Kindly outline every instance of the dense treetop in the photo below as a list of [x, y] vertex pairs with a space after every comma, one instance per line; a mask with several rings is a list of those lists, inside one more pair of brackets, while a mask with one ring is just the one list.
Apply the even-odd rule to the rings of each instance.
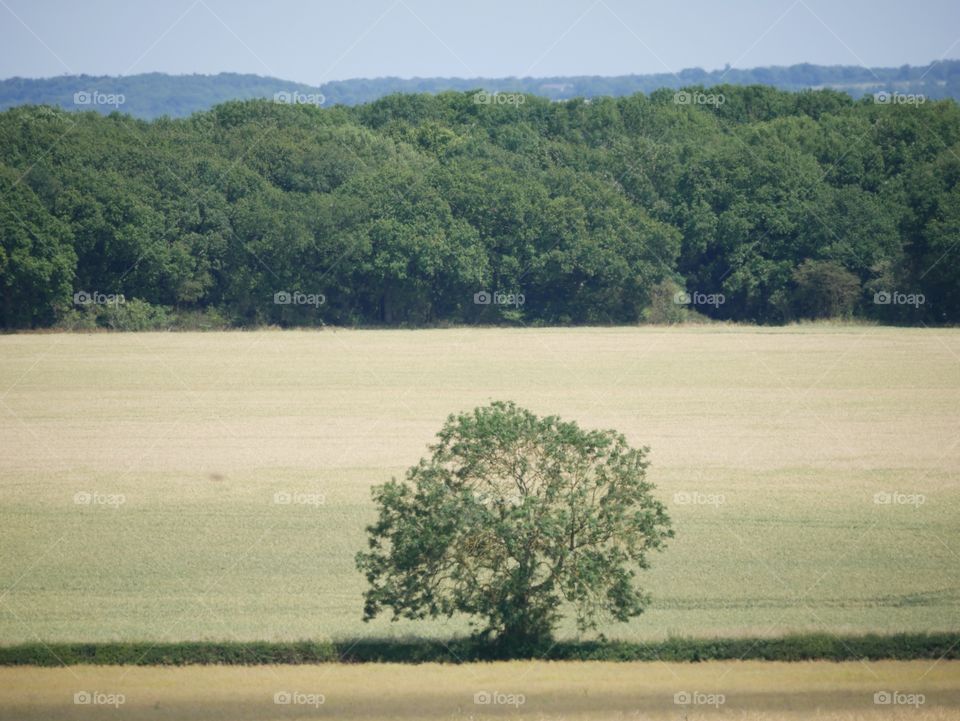
[[457, 92], [391, 96], [357, 107], [231, 101], [185, 119], [138, 120], [124, 114], [72, 113], [45, 106], [16, 107], [0, 114], [0, 316], [5, 328], [96, 323], [133, 327], [187, 314], [240, 324], [418, 324], [442, 322], [600, 323], [681, 320], [691, 309], [714, 318], [773, 323], [801, 318], [855, 314], [906, 324], [956, 322], [960, 316], [960, 109], [953, 100], [919, 102], [905, 95], [856, 101], [836, 91], [790, 93], [763, 86], [723, 86], [558, 102], [522, 95]]

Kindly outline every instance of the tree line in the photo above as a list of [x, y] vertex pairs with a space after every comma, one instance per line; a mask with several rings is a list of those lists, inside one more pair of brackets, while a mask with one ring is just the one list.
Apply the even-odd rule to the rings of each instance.
[[766, 86], [724, 86], [559, 102], [516, 93], [458, 92], [395, 95], [354, 107], [256, 100], [225, 103], [183, 119], [139, 120], [125, 114], [71, 113], [47, 106], [22, 106], [0, 113], [0, 317], [5, 328], [108, 325], [133, 328], [197, 322], [220, 325], [418, 325], [444, 323], [514, 323], [535, 324], [673, 322], [696, 316], [759, 323], [781, 323], [806, 318], [857, 316], [898, 323], [954, 323], [960, 318], [960, 110], [953, 100], [932, 101], [905, 94], [856, 101], [836, 91], [783, 92]]
[[782, 67], [726, 68], [709, 71], [697, 67], [673, 72], [611, 76], [577, 76], [476, 78], [436, 77], [414, 78], [384, 77], [330, 81], [316, 86], [252, 74], [233, 73], [176, 75], [155, 72], [120, 76], [66, 75], [48, 78], [11, 78], [0, 80], [0, 111], [15, 106], [48, 104], [70, 110], [94, 110], [106, 115], [116, 109], [140, 118], [185, 117], [228, 101], [260, 98], [289, 97], [295, 93], [326, 106], [366, 104], [391, 94], [462, 92], [483, 88], [490, 91], [532, 94], [554, 100], [607, 96], [618, 97], [665, 88], [721, 85], [767, 85], [789, 91], [827, 87], [859, 97], [884, 91], [923, 95], [928, 100], [948, 98], [960, 99], [960, 60], [939, 60], [923, 66], [904, 65], [900, 67], [826, 66], [806, 63]]

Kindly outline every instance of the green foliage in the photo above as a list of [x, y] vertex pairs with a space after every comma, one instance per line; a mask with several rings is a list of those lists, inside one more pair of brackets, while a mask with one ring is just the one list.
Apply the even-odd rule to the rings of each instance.
[[[86, 643], [82, 644], [36, 643], [0, 647], [0, 666], [26, 665], [44, 667], [84, 664], [93, 665], [139, 665], [143, 666], [305, 664], [338, 662], [355, 663], [462, 663], [506, 658], [502, 648], [473, 639], [388, 639], [362, 638], [323, 642], [274, 642]], [[713, 660], [757, 660], [793, 662], [814, 660], [853, 661], [891, 659], [960, 659], [960, 636], [953, 633], [848, 636], [820, 634], [791, 635], [779, 638], [673, 638], [660, 642], [642, 643], [614, 641], [559, 641], [534, 657], [558, 661], [636, 661], [699, 662]]]
[[62, 311], [55, 326], [61, 330], [86, 331], [101, 329], [127, 331], [189, 330], [191, 331], [220, 330], [230, 327], [230, 322], [215, 309], [177, 311], [168, 307], [154, 305], [138, 299], [131, 299], [119, 304], [90, 305], [79, 308], [69, 307]]
[[76, 265], [76, 256], [71, 245], [71, 229], [67, 224], [50, 214], [33, 191], [23, 183], [16, 173], [5, 166], [0, 165], [0, 245], [0, 314], [4, 327], [32, 327], [51, 324], [55, 316], [55, 309], [70, 302], [71, 287]]
[[160, 329], [165, 328], [169, 324], [168, 309], [161, 306], [156, 306], [138, 299], [132, 299], [126, 302], [113, 305], [107, 305], [102, 308], [101, 315], [103, 325], [114, 330], [123, 330], [138, 331]]
[[681, 323], [705, 319], [699, 314], [690, 310], [688, 306], [678, 302], [678, 298], [685, 292], [684, 288], [672, 280], [666, 279], [653, 287], [650, 292], [650, 303], [644, 312], [643, 317], [646, 322], [665, 325]]
[[[71, 113], [48, 107], [16, 107], [0, 114], [0, 316], [4, 328], [43, 327], [71, 317], [72, 295], [79, 291], [119, 294], [167, 309], [178, 317], [214, 313], [233, 325], [426, 325], [456, 323], [592, 324], [678, 321], [694, 312], [716, 319], [769, 323], [834, 313], [917, 325], [960, 321], [960, 118], [960, 108], [951, 100], [914, 105], [853, 100], [835, 91], [791, 93], [760, 86], [689, 86], [686, 97], [724, 97], [722, 105], [679, 103], [670, 87], [625, 97], [551, 102], [528, 94], [512, 104], [477, 102], [473, 92], [389, 96], [363, 106], [323, 108], [258, 100], [228, 102], [185, 119], [144, 122], [119, 114]], [[671, 308], [662, 293], [674, 281], [691, 293], [725, 296], [724, 304]], [[875, 293], [923, 294], [924, 304], [875, 304]], [[524, 297], [523, 305], [474, 302], [484, 292]], [[324, 302], [277, 304], [276, 294], [300, 292]], [[858, 280], [860, 292], [846, 276], [821, 272], [838, 266]], [[804, 262], [838, 264], [812, 275]], [[163, 325], [156, 317], [132, 326]]]
[[793, 276], [797, 285], [796, 294], [797, 298], [796, 307], [803, 318], [842, 318], [849, 317], [861, 293], [860, 283], [857, 276], [847, 271], [836, 261], [817, 261], [807, 259], [794, 272]]
[[388, 607], [396, 618], [420, 618], [466, 614], [483, 620], [482, 636], [494, 636], [511, 650], [536, 649], [549, 640], [564, 607], [573, 609], [580, 630], [592, 629], [601, 615], [623, 622], [641, 613], [648, 599], [636, 584], [637, 573], [648, 566], [647, 553], [662, 548], [665, 539], [673, 535], [664, 506], [652, 496], [653, 486], [645, 480], [645, 449], [631, 449], [622, 435], [612, 431], [585, 431], [554, 416], [540, 418], [510, 402], [497, 402], [448, 419], [429, 457], [410, 469], [402, 482], [395, 480], [373, 489], [380, 517], [369, 529], [371, 551], [357, 555], [357, 565], [369, 580], [364, 616], [370, 620]]

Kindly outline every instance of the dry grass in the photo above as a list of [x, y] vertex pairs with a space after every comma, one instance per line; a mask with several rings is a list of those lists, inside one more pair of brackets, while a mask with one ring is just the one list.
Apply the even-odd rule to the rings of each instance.
[[[119, 717], [134, 720], [286, 719], [295, 718], [458, 720], [500, 717], [559, 720], [721, 718], [749, 720], [796, 719], [946, 721], [955, 718], [960, 702], [960, 662], [882, 662], [872, 663], [828, 663], [713, 662], [697, 664], [519, 662], [454, 666], [425, 665], [141, 668], [121, 667], [80, 667], [53, 669], [0, 668], [0, 717], [19, 721]], [[120, 709], [73, 704], [74, 693], [123, 694]], [[898, 704], [876, 705], [874, 694], [896, 691]], [[490, 698], [509, 703], [477, 705], [474, 694], [486, 692]], [[276, 704], [273, 695], [286, 692], [302, 703]], [[700, 705], [677, 705], [674, 695], [686, 693]]]
[[[651, 477], [670, 506], [678, 536], [647, 576], [655, 607], [635, 622], [606, 632], [635, 640], [680, 634], [778, 634], [788, 630], [907, 631], [957, 628], [960, 495], [955, 476], [960, 465], [960, 331], [819, 326], [775, 329], [715, 327], [672, 329], [484, 329], [167, 334], [17, 335], [0, 337], [0, 522], [3, 532], [0, 566], [0, 641], [146, 639], [288, 639], [392, 633], [447, 634], [464, 629], [461, 624], [360, 624], [361, 579], [352, 562], [372, 513], [368, 489], [416, 462], [447, 414], [497, 399], [512, 399], [540, 413], [558, 413], [588, 426], [613, 427], [652, 449]], [[876, 505], [874, 493], [924, 494], [924, 505]], [[274, 504], [276, 492], [322, 494], [323, 505]], [[77, 492], [124, 495], [121, 506], [73, 503]], [[682, 505], [680, 493], [723, 496], [719, 505]]]

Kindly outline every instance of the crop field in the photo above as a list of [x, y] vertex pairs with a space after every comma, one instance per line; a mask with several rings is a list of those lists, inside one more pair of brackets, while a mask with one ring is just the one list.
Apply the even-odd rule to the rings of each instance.
[[50, 669], [0, 668], [0, 718], [18, 721], [111, 718], [192, 721], [222, 719], [267, 721], [296, 718], [458, 720], [499, 718], [595, 721], [655, 719], [696, 719], [864, 721], [949, 721], [960, 704], [960, 661], [883, 661], [870, 664], [817, 662], [790, 664], [771, 662], [709, 662], [701, 664], [632, 663], [628, 664], [520, 662], [457, 665], [346, 665], [170, 668], [86, 667]]
[[[617, 428], [634, 444], [651, 446], [649, 477], [669, 509], [677, 535], [642, 579], [653, 599], [649, 611], [629, 624], [602, 627], [609, 637], [646, 641], [674, 635], [772, 636], [795, 630], [837, 633], [954, 630], [960, 628], [960, 331], [849, 326], [750, 328], [712, 326], [688, 328], [481, 329], [105, 334], [28, 334], [0, 336], [0, 643], [70, 641], [287, 640], [411, 635], [447, 637], [467, 630], [464, 622], [361, 623], [363, 580], [353, 563], [374, 513], [369, 488], [401, 473], [421, 457], [448, 414], [509, 398], [539, 414], [555, 413], [589, 427]], [[146, 674], [177, 674], [176, 670], [129, 670], [131, 684]], [[43, 674], [47, 671], [3, 670], [3, 687], [11, 674]], [[204, 674], [247, 674], [247, 670], [210, 670]]]

